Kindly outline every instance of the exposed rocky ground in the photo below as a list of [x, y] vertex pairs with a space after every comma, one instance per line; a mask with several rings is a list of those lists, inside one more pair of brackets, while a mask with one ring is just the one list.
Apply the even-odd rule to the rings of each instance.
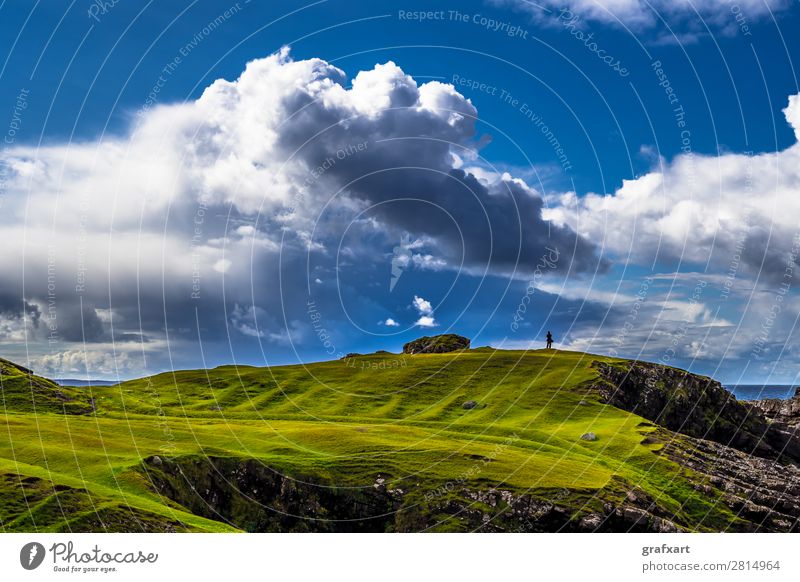
[[[686, 475], [701, 491], [721, 493], [721, 500], [733, 513], [747, 522], [745, 529], [755, 531], [797, 531], [800, 517], [800, 446], [796, 433], [800, 420], [800, 395], [786, 401], [771, 399], [741, 403], [715, 380], [657, 364], [638, 362], [615, 365], [599, 362], [595, 365], [604, 381], [592, 386], [605, 402], [640, 415], [677, 434], [662, 430], [658, 437], [666, 444], [661, 453], [696, 473]], [[708, 479], [697, 479], [698, 473]]]
[[800, 461], [800, 441], [781, 426], [771, 421], [760, 406], [739, 401], [718, 382], [710, 378], [689, 373], [683, 370], [646, 362], [633, 362], [614, 364], [597, 362], [595, 366], [603, 380], [592, 386], [604, 402], [639, 415], [665, 428], [688, 436], [714, 441], [752, 455], [774, 459]]
[[620, 495], [616, 487], [591, 496], [566, 490], [520, 495], [501, 488], [478, 489], [460, 486], [433, 494], [393, 487], [389, 475], [377, 475], [373, 483], [362, 487], [345, 488], [283, 474], [254, 459], [218, 458], [172, 458], [150, 457], [143, 462], [142, 471], [160, 494], [201, 516], [225, 522], [249, 532], [414, 532], [445, 529], [459, 531], [503, 532], [604, 531], [648, 531], [673, 532], [685, 529], [670, 521], [671, 516], [649, 497], [632, 487], [626, 495]]
[[774, 399], [767, 399], [752, 401], [748, 403], [760, 410], [764, 415], [783, 430], [791, 432], [797, 430], [800, 426], [800, 388], [798, 388], [794, 396], [788, 400]]
[[697, 488], [708, 493], [715, 491], [722, 494], [722, 502], [736, 515], [745, 521], [744, 530], [751, 531], [795, 532], [800, 531], [800, 467], [792, 463], [781, 464], [772, 460], [748, 454], [712, 441], [688, 438], [669, 438], [663, 451], [669, 458], [709, 479], [700, 479], [689, 474], [688, 479], [694, 482]]
[[[285, 475], [253, 459], [217, 458], [162, 459], [158, 457], [146, 459], [141, 468], [159, 494], [201, 516], [225, 522], [249, 532], [415, 532], [431, 530], [498, 532], [668, 532], [718, 530], [717, 524], [688, 521], [631, 483], [617, 482], [600, 491], [590, 493], [565, 490], [520, 494], [501, 488], [456, 486], [445, 491], [423, 493], [392, 486], [390, 476], [378, 474], [370, 486], [346, 488]], [[666, 444], [660, 453], [690, 470], [680, 476], [689, 480], [697, 490], [717, 499], [721, 509], [732, 515], [725, 531], [753, 532], [758, 531], [797, 532], [800, 515], [800, 469], [793, 465], [782, 465], [709, 441], [679, 436], [664, 430], [657, 437]]]
[[316, 479], [287, 476], [254, 459], [207, 457], [190, 457], [171, 459], [155, 456], [144, 460], [142, 470], [156, 491], [197, 515], [225, 522], [249, 532], [380, 532], [390, 530], [400, 504], [401, 492], [387, 491], [385, 487], [344, 488], [325, 484]]

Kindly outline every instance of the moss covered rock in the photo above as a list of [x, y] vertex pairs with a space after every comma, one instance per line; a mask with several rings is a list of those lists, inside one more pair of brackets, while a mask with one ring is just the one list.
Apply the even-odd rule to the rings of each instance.
[[443, 334], [430, 337], [425, 336], [411, 342], [407, 343], [403, 346], [403, 353], [408, 354], [433, 353], [446, 353], [470, 348], [470, 339], [456, 334]]

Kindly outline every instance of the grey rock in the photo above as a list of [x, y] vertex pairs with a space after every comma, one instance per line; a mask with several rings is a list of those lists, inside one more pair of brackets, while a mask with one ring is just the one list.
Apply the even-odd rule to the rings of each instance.
[[784, 532], [794, 531], [800, 521], [800, 467], [791, 463], [779, 463], [772, 460], [745, 453], [709, 440], [686, 438], [668, 440], [661, 454], [692, 470], [689, 480], [697, 487], [721, 494], [722, 502], [730, 508], [733, 513], [749, 522], [741, 531]]
[[759, 410], [780, 430], [784, 432], [795, 432], [800, 426], [800, 394], [796, 393], [793, 397], [787, 400], [769, 399], [750, 401], [747, 404]]
[[638, 508], [630, 507], [626, 507], [621, 510], [623, 521], [632, 525], [639, 525], [643, 526], [649, 522], [650, 514], [646, 511]]
[[590, 441], [594, 441], [598, 440], [598, 438], [595, 433], [591, 432], [588, 432], [580, 436], [581, 440]]
[[473, 400], [467, 400], [469, 401], [465, 401], [462, 405], [462, 408], [467, 409], [467, 410], [475, 408], [477, 406], [477, 402]]
[[579, 529], [586, 531], [594, 531], [602, 525], [603, 521], [603, 517], [600, 515], [595, 513], [591, 513], [581, 518], [579, 522]]

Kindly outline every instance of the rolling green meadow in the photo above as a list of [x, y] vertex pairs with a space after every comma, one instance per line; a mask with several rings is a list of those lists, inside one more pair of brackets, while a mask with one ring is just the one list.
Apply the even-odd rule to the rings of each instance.
[[[637, 488], [684, 521], [698, 523], [698, 529], [715, 530], [738, 519], [710, 494], [700, 492], [685, 479], [689, 470], [659, 454], [666, 432], [634, 414], [600, 403], [590, 386], [598, 380], [592, 361], [617, 361], [584, 353], [550, 350], [506, 351], [485, 348], [442, 354], [401, 355], [381, 353], [321, 363], [265, 368], [234, 366], [166, 373], [105, 387], [66, 389], [2, 360], [2, 406], [0, 416], [0, 531], [143, 531], [168, 524], [168, 531], [234, 532], [242, 529], [232, 522], [201, 516], [159, 493], [151, 481], [144, 459], [254, 459], [284, 476], [341, 490], [372, 490], [378, 476], [405, 494], [405, 504], [413, 506], [451, 495], [462, 486], [478, 490], [498, 489], [545, 500], [555, 496], [582, 514]], [[433, 514], [424, 531], [458, 531], [464, 528], [456, 517]], [[591, 431], [597, 440], [580, 439]]]

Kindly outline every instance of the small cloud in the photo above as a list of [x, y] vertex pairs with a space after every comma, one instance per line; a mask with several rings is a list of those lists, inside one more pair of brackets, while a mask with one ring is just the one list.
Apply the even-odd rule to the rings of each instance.
[[399, 327], [400, 325], [398, 322], [391, 318], [387, 318], [383, 324], [384, 325], [390, 327]]
[[420, 297], [415, 295], [412, 304], [415, 309], [422, 315], [433, 315], [433, 310], [432, 306], [430, 302]]
[[438, 325], [433, 316], [433, 308], [430, 302], [420, 297], [415, 295], [413, 300], [412, 305], [418, 312], [420, 316], [415, 325], [426, 328], [434, 327]]
[[217, 272], [222, 273], [226, 273], [232, 264], [230, 260], [226, 259], [220, 259], [213, 265], [213, 269]]
[[647, 144], [642, 144], [639, 149], [639, 157], [649, 162], [654, 163], [658, 162], [660, 158], [658, 150], [654, 146]]

